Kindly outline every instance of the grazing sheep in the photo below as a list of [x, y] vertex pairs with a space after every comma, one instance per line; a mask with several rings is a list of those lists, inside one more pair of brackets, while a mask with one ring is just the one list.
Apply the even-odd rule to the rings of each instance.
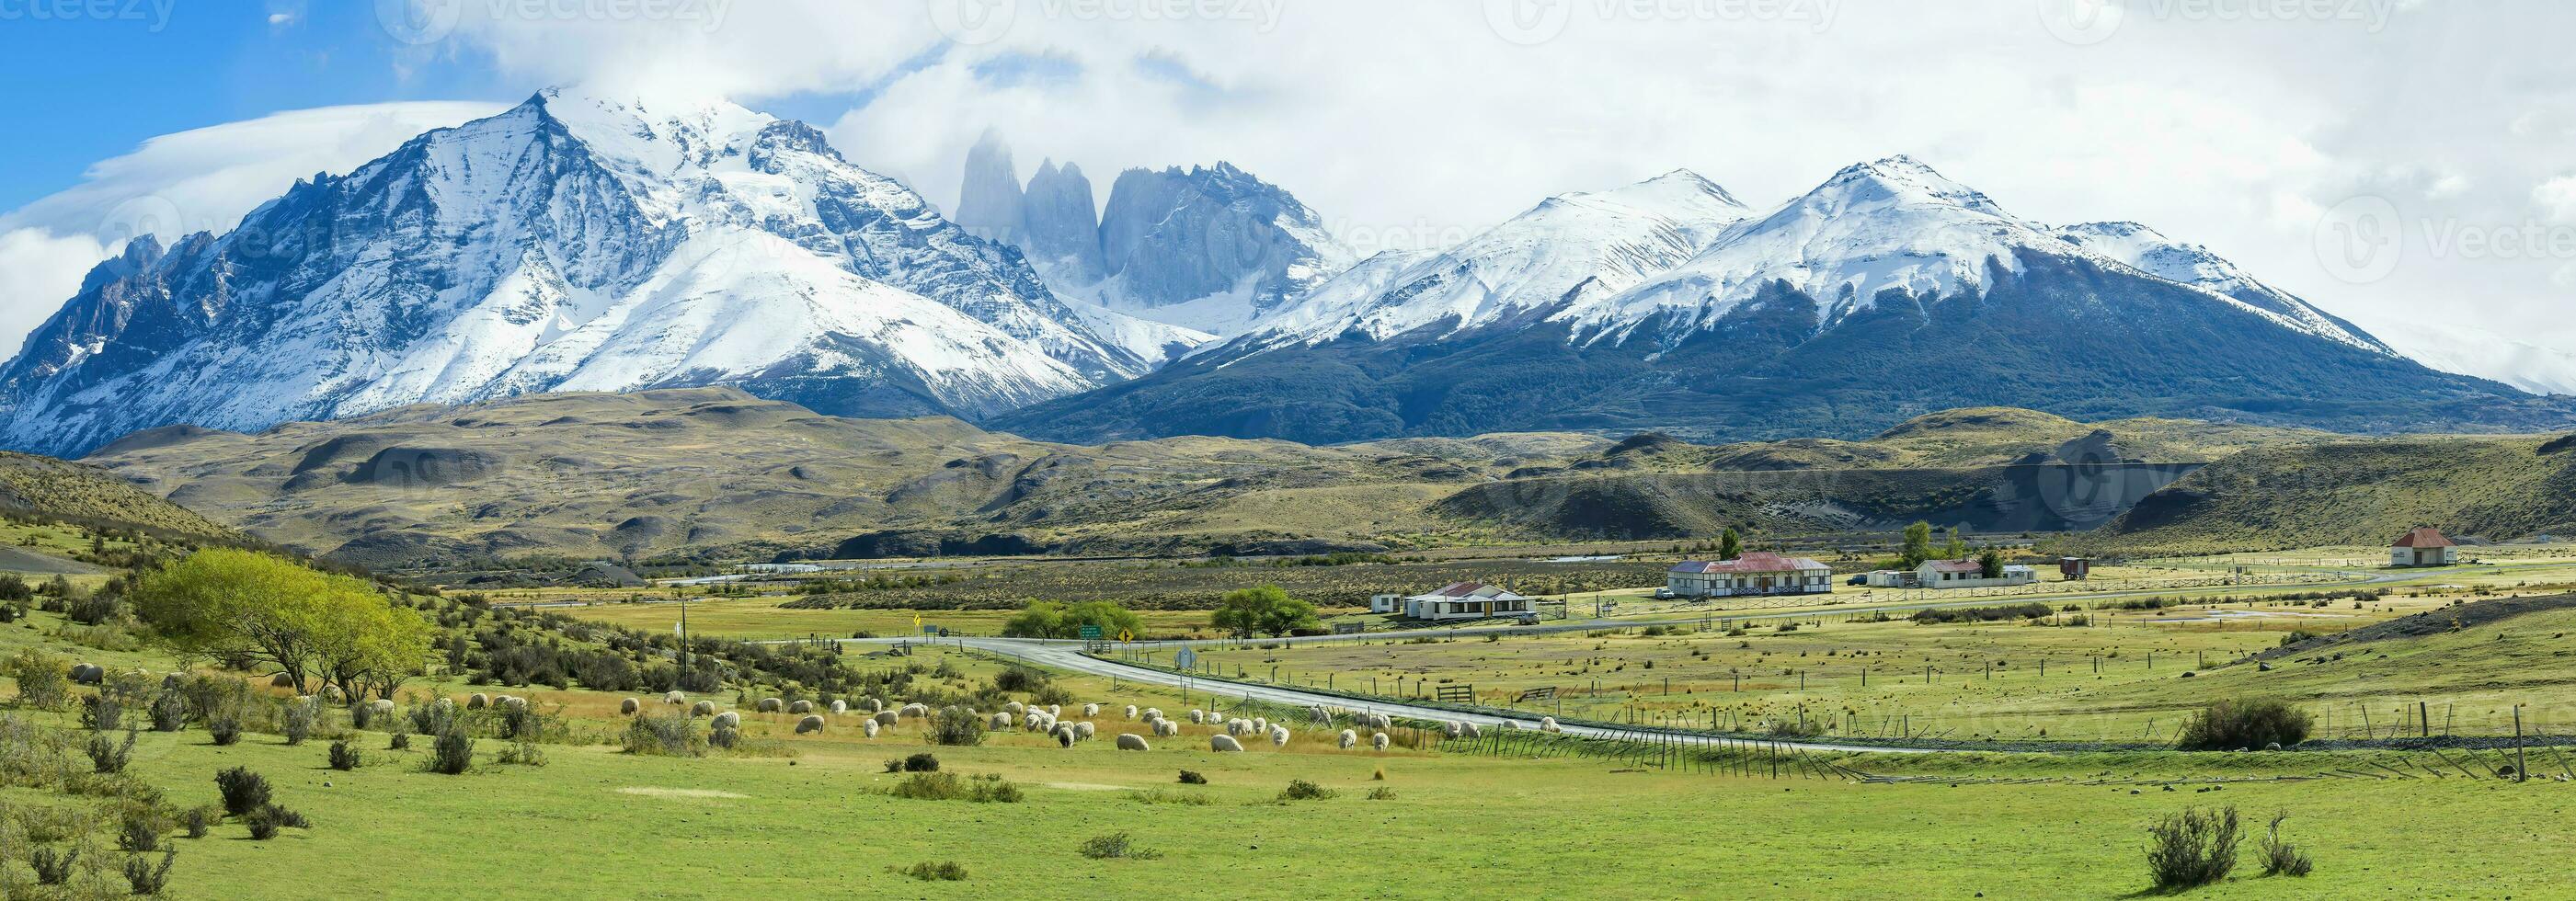
[[1341, 749], [1353, 749], [1358, 743], [1358, 737], [1356, 731], [1345, 729], [1340, 732], [1338, 738], [1338, 744]]
[[1388, 749], [1390, 742], [1388, 735], [1382, 732], [1378, 732], [1373, 734], [1371, 741], [1374, 749], [1378, 751], [1384, 751]]
[[773, 697], [761, 698], [757, 703], [756, 711], [760, 713], [774, 713], [779, 712], [783, 709], [784, 703], [781, 698]]
[[1094, 737], [1096, 729], [1093, 723], [1086, 721], [1072, 723], [1072, 728], [1079, 738], [1087, 740]]
[[878, 698], [870, 697], [865, 700], [867, 711], [871, 714], [881, 712], [886, 709], [885, 702]]
[[1206, 720], [1206, 716], [1205, 712], [1199, 709], [1193, 709], [1188, 712], [1192, 724], [1204, 724]]
[[1250, 721], [1237, 718], [1226, 720], [1223, 725], [1225, 732], [1230, 735], [1242, 735], [1248, 733], [1250, 728]]
[[1148, 751], [1150, 747], [1145, 738], [1132, 733], [1121, 733], [1115, 740], [1116, 750]]
[[1290, 732], [1286, 727], [1273, 725], [1269, 733], [1270, 740], [1274, 747], [1283, 747], [1290, 741]]
[[848, 705], [844, 700], [836, 699], [830, 702], [829, 709], [831, 714], [836, 716], [846, 714], [849, 709]]
[[876, 738], [881, 727], [877, 719], [871, 718], [863, 721], [863, 729], [866, 737], [872, 739]]
[[886, 727], [892, 727], [898, 724], [899, 713], [895, 711], [881, 711], [874, 714], [870, 721]]
[[1081, 715], [1086, 718], [1096, 717], [1099, 713], [1100, 709], [1100, 705], [1096, 703], [1086, 703], [1081, 709]]
[[1309, 718], [1315, 724], [1328, 726], [1333, 723], [1333, 714], [1321, 705], [1313, 705], [1308, 708]]
[[1504, 720], [1499, 724], [1499, 728], [1504, 731], [1515, 731], [1519, 729], [1516, 721], [1508, 720]]
[[685, 704], [687, 700], [685, 695], [682, 691], [674, 690], [666, 693], [663, 697], [663, 702], [669, 705], [675, 706]]
[[930, 711], [926, 704], [915, 703], [904, 705], [897, 713], [899, 718], [924, 718], [928, 716]]
[[1124, 718], [1131, 721], [1137, 719], [1139, 710], [1135, 705], [1126, 705], [1123, 710], [1123, 714]]
[[1539, 730], [1543, 732], [1552, 733], [1560, 732], [1559, 724], [1551, 717], [1542, 717], [1539, 726]]
[[620, 702], [620, 714], [626, 716], [633, 716], [641, 710], [641, 700], [634, 698], [626, 698]]
[[371, 714], [379, 716], [386, 716], [394, 714], [398, 708], [391, 699], [377, 699], [369, 704]]
[[1458, 724], [1463, 737], [1473, 739], [1481, 737], [1481, 728], [1475, 723], [1462, 721]]
[[710, 701], [701, 700], [691, 706], [690, 715], [694, 717], [703, 716], [713, 716], [716, 712], [716, 706]]
[[487, 695], [480, 693], [469, 694], [466, 704], [467, 710], [478, 710], [490, 706], [491, 700]]
[[1015, 716], [1024, 713], [1026, 708], [1021, 702], [1016, 701], [1012, 701], [1004, 705], [1004, 711]]
[[1062, 714], [1062, 706], [1052, 704], [1047, 706], [1047, 712], [1051, 718], [1060, 718]]
[[818, 715], [806, 715], [798, 723], [795, 728], [795, 733], [801, 735], [811, 733], [820, 733], [826, 724], [824, 718]]
[[710, 723], [710, 729], [732, 728], [737, 730], [741, 724], [738, 711], [725, 711], [714, 715]]
[[1367, 716], [1365, 725], [1370, 729], [1381, 731], [1392, 728], [1391, 718], [1384, 714], [1371, 713]]
[[1147, 708], [1141, 712], [1142, 718], [1148, 721], [1160, 720], [1165, 718], [1165, 714], [1158, 708]]
[[[77, 681], [95, 681], [97, 677], [83, 678], [86, 673], [99, 670], [96, 666], [84, 663], [74, 667], [73, 678]], [[295, 683], [292, 677], [281, 671], [271, 678], [271, 687], [293, 687]]]
[[1239, 752], [1243, 750], [1243, 746], [1230, 735], [1211, 735], [1210, 740], [1210, 750], [1217, 752]]
[[1061, 748], [1071, 748], [1077, 740], [1072, 730], [1068, 728], [1060, 728], [1051, 733]]
[[788, 713], [800, 715], [813, 713], [815, 709], [814, 704], [809, 700], [798, 700], [789, 705]]
[[525, 708], [528, 704], [527, 699], [516, 696], [503, 695], [496, 698], [494, 702], [496, 706], [507, 705], [516, 708]]
[[1011, 728], [1012, 718], [1011, 714], [1003, 712], [997, 712], [992, 714], [987, 727], [993, 730], [1001, 730]]
[[1270, 725], [1266, 718], [1260, 717], [1254, 717], [1251, 722], [1255, 732], [1267, 732]]
[[73, 681], [82, 684], [103, 684], [105, 672], [102, 666], [84, 663], [73, 667], [70, 675]]
[[1452, 721], [1445, 724], [1442, 728], [1446, 737], [1454, 739], [1463, 736], [1464, 724], [1457, 721]]
[[1159, 720], [1154, 723], [1154, 730], [1157, 736], [1177, 737], [1181, 733], [1177, 721], [1167, 720]]

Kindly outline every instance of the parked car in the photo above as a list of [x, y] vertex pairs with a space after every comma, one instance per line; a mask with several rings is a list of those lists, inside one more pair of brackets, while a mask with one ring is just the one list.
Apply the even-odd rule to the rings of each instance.
[[1660, 600], [1667, 600], [1675, 598], [1676, 594], [1669, 587], [1657, 589], [1653, 594], [1654, 598]]
[[1846, 584], [1852, 586], [1866, 586], [1868, 583], [1868, 575], [1864, 574], [1855, 575], [1846, 580]]

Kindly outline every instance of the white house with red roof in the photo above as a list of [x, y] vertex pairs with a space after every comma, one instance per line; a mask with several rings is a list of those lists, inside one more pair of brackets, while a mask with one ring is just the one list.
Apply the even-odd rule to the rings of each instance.
[[1401, 598], [1401, 609], [1404, 617], [1432, 621], [1481, 618], [1527, 618], [1537, 616], [1536, 600], [1499, 587], [1477, 582], [1458, 582], [1426, 594]]
[[2036, 570], [2028, 565], [2006, 565], [2000, 578], [1986, 578], [1982, 563], [1975, 559], [1925, 561], [1912, 571], [1897, 570], [1872, 572], [1867, 579], [1872, 587], [1946, 589], [1950, 588], [2005, 587], [2032, 584], [2039, 580]]
[[1813, 559], [1766, 552], [1752, 552], [1730, 561], [1685, 561], [1668, 569], [1668, 590], [1678, 597], [1726, 597], [1744, 595], [1763, 595], [1829, 593], [1834, 590], [1832, 567]]
[[2434, 527], [2417, 527], [2399, 538], [2392, 546], [2391, 567], [2422, 567], [2455, 565], [2458, 561], [2458, 546]]

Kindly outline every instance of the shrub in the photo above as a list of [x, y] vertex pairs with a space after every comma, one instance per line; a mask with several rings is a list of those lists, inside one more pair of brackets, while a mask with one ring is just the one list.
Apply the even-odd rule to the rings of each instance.
[[891, 758], [884, 761], [884, 772], [889, 773], [900, 773], [904, 771], [904, 760], [900, 758]]
[[18, 649], [18, 653], [0, 663], [0, 673], [18, 682], [18, 702], [41, 711], [53, 711], [72, 698], [72, 667], [62, 661], [62, 657], [34, 649]]
[[1277, 800], [1283, 802], [1307, 800], [1323, 800], [1337, 797], [1338, 793], [1302, 779], [1292, 780], [1288, 786], [1279, 793]]
[[961, 881], [967, 878], [967, 870], [959, 863], [952, 861], [926, 862], [917, 863], [908, 868], [895, 871], [923, 881]]
[[2211, 703], [2185, 723], [2177, 748], [2188, 751], [2262, 749], [2275, 744], [2284, 748], [2297, 745], [2308, 736], [2312, 721], [2307, 713], [2285, 702], [2258, 698], [2254, 700], [2223, 700]]
[[410, 734], [405, 732], [395, 732], [390, 735], [388, 743], [388, 750], [408, 750], [410, 746]]
[[474, 741], [461, 730], [452, 728], [438, 736], [434, 743], [431, 756], [426, 762], [426, 769], [430, 772], [455, 776], [471, 770]]
[[152, 725], [152, 732], [176, 732], [181, 730], [185, 724], [187, 709], [184, 695], [179, 690], [165, 689], [155, 694], [148, 707], [148, 715]]
[[1380, 786], [1371, 790], [1366, 797], [1369, 800], [1393, 800], [1397, 797], [1392, 787]]
[[1200, 785], [1208, 784], [1207, 778], [1199, 772], [1184, 769], [1179, 771], [1178, 781], [1183, 784]]
[[901, 761], [901, 771], [906, 772], [937, 772], [940, 768], [940, 763], [934, 754], [927, 752], [920, 752], [908, 756]]
[[969, 746], [980, 745], [984, 739], [985, 723], [978, 717], [961, 708], [942, 710], [935, 716], [927, 737], [932, 744], [947, 746]]
[[244, 818], [252, 839], [264, 841], [275, 837], [282, 828], [310, 829], [309, 822], [300, 814], [274, 804], [265, 804]]
[[94, 772], [102, 774], [123, 773], [137, 739], [137, 731], [129, 727], [121, 743], [110, 736], [110, 732], [92, 732], [86, 747], [86, 752], [93, 764]]
[[2214, 884], [2225, 879], [2234, 866], [2241, 837], [2238, 814], [2233, 807], [2213, 810], [2189, 809], [2168, 817], [2151, 827], [2151, 841], [2147, 854], [2154, 890], [2170, 892]]
[[1944, 608], [1917, 610], [1911, 618], [1917, 624], [1937, 624], [1971, 622], [1989, 622], [2013, 619], [2044, 619], [2056, 612], [2046, 604], [2035, 602], [1984, 607]]
[[736, 749], [742, 740], [739, 729], [732, 721], [721, 721], [709, 730], [707, 741], [712, 746], [728, 750]]
[[223, 815], [220, 809], [210, 806], [201, 806], [188, 809], [182, 814], [180, 820], [187, 837], [191, 839], [202, 839], [207, 835], [214, 824], [220, 821]]
[[123, 812], [117, 843], [120, 850], [137, 853], [145, 853], [160, 850], [162, 846], [161, 836], [170, 825], [161, 814], [147, 807], [133, 807]]
[[1161, 789], [1137, 791], [1132, 795], [1133, 799], [1141, 803], [1152, 804], [1178, 804], [1204, 806], [1213, 804], [1215, 800], [1202, 793]]
[[342, 771], [352, 771], [360, 766], [361, 760], [359, 752], [346, 740], [334, 741], [328, 751], [328, 763], [332, 769]]
[[1056, 705], [1061, 706], [1072, 706], [1077, 700], [1071, 689], [1055, 684], [1048, 684], [1031, 692], [1031, 703], [1038, 706]]
[[243, 816], [268, 804], [272, 795], [269, 783], [260, 775], [243, 767], [235, 766], [219, 772], [215, 778], [226, 815]]
[[82, 728], [98, 731], [113, 731], [124, 726], [124, 705], [122, 699], [114, 694], [103, 691], [99, 694], [85, 697], [80, 699], [79, 721]]
[[2287, 818], [2287, 812], [2279, 812], [2270, 820], [2260, 846], [2264, 860], [2263, 876], [2283, 875], [2302, 877], [2309, 875], [2313, 868], [2313, 861], [2295, 846], [2282, 840], [2281, 825]]
[[65, 849], [41, 846], [29, 851], [29, 863], [35, 872], [37, 885], [66, 885], [73, 874], [74, 866], [81, 853], [81, 848], [77, 846]]
[[[621, 747], [627, 754], [685, 757], [704, 756], [708, 744], [716, 742], [712, 736], [702, 737], [695, 731], [693, 719], [679, 712], [659, 715], [647, 714], [632, 717], [621, 735]], [[730, 738], [720, 746], [730, 747]]]
[[962, 778], [953, 773], [935, 772], [917, 772], [888, 788], [885, 793], [894, 797], [916, 800], [963, 800], [981, 803], [1016, 803], [1024, 800], [1024, 794], [1016, 785], [991, 774]]
[[139, 854], [126, 858], [122, 870], [133, 895], [141, 897], [158, 897], [165, 890], [169, 873], [175, 860], [176, 847], [164, 848], [160, 862], [156, 865], [143, 855]]
[[547, 765], [548, 760], [540, 745], [531, 740], [523, 738], [512, 742], [495, 758], [495, 764], [540, 767]]
[[1002, 672], [993, 677], [993, 683], [995, 690], [1003, 692], [1030, 692], [1035, 691], [1049, 684], [1049, 677], [1043, 672], [1027, 667], [1014, 665], [1005, 668]]
[[242, 731], [239, 719], [235, 716], [228, 714], [212, 715], [207, 721], [208, 731], [213, 744], [219, 746], [229, 746], [238, 742]]
[[1094, 859], [1128, 859], [1149, 860], [1159, 858], [1159, 852], [1135, 846], [1127, 832], [1117, 832], [1092, 837], [1084, 841], [1077, 850], [1084, 857]]
[[320, 716], [320, 699], [288, 701], [282, 712], [282, 733], [288, 746], [300, 745], [311, 735]]

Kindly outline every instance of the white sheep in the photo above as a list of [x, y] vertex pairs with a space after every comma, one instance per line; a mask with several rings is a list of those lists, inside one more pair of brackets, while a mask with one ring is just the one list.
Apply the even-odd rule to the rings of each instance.
[[710, 701], [700, 700], [691, 706], [690, 715], [694, 717], [703, 716], [713, 716], [716, 712], [716, 706]]
[[477, 710], [482, 709], [490, 705], [490, 699], [487, 695], [480, 693], [469, 694], [466, 704], [466, 710]]
[[663, 697], [663, 702], [668, 705], [678, 706], [686, 703], [687, 699], [683, 691], [673, 690], [666, 693]]
[[784, 708], [782, 699], [775, 697], [767, 697], [759, 700], [756, 705], [756, 712], [761, 713], [778, 713]]
[[1458, 724], [1463, 737], [1473, 739], [1481, 737], [1481, 729], [1476, 723], [1462, 721]]
[[1251, 726], [1250, 721], [1239, 718], [1225, 720], [1224, 727], [1226, 734], [1238, 736], [1248, 734]]
[[881, 711], [874, 714], [870, 721], [886, 727], [892, 727], [898, 724], [899, 713], [895, 711]]
[[1345, 729], [1339, 733], [1338, 740], [1339, 747], [1346, 750], [1354, 748], [1358, 743], [1358, 737], [1356, 731]]
[[1086, 703], [1081, 709], [1081, 715], [1085, 718], [1092, 718], [1098, 716], [1100, 709], [1100, 705], [1096, 703]]
[[1071, 748], [1077, 740], [1072, 729], [1060, 727], [1051, 733], [1061, 748]]
[[714, 715], [710, 723], [710, 729], [731, 728], [739, 729], [739, 713], [735, 711], [725, 711]]
[[1266, 732], [1270, 724], [1265, 717], [1256, 717], [1251, 720], [1254, 731], [1259, 732]]
[[1273, 724], [1268, 735], [1274, 747], [1283, 747], [1290, 741], [1290, 732], [1286, 727]]
[[885, 702], [879, 698], [870, 697], [865, 700], [867, 711], [871, 714], [882, 712], [885, 708]]
[[1082, 721], [1072, 724], [1072, 728], [1080, 739], [1088, 740], [1095, 736], [1096, 728], [1094, 724], [1088, 721]]
[[1373, 748], [1378, 751], [1383, 751], [1387, 750], [1390, 744], [1389, 736], [1385, 733], [1381, 732], [1373, 733], [1371, 741]]
[[[1144, 737], [1131, 733], [1120, 733], [1115, 740], [1115, 746], [1117, 750], [1147, 751], [1151, 748]], [[1223, 748], [1214, 748], [1218, 750], [1226, 750]]]
[[379, 716], [386, 716], [394, 714], [397, 708], [394, 702], [389, 699], [377, 699], [369, 705], [372, 714]]
[[1204, 711], [1199, 709], [1193, 709], [1188, 712], [1191, 724], [1204, 724], [1206, 720], [1206, 715]]
[[997, 712], [991, 715], [988, 727], [993, 730], [1002, 730], [1011, 728], [1012, 722], [1011, 713]]
[[1061, 705], [1050, 704], [1047, 708], [1047, 712], [1051, 718], [1060, 718], [1062, 714], [1062, 709]]
[[830, 702], [829, 709], [831, 714], [836, 716], [846, 714], [849, 709], [848, 705], [845, 700], [836, 699]]
[[800, 735], [810, 733], [818, 733], [822, 731], [825, 725], [824, 717], [817, 715], [806, 715], [798, 723], [795, 728], [795, 733]]
[[878, 720], [874, 718], [863, 720], [863, 729], [866, 737], [872, 739], [876, 738], [881, 727]]
[[1023, 713], [1026, 708], [1021, 702], [1016, 701], [1012, 701], [1004, 705], [1004, 711], [1015, 716]]
[[495, 699], [496, 706], [501, 705], [524, 709], [528, 706], [528, 700], [522, 697], [506, 695], [502, 695]]
[[898, 718], [926, 718], [931, 711], [926, 705], [918, 703], [912, 703], [903, 706], [898, 712]]
[[1154, 721], [1164, 719], [1166, 715], [1158, 708], [1147, 708], [1141, 712], [1142, 718], [1147, 721]]
[[1181, 732], [1177, 721], [1167, 719], [1155, 721], [1154, 729], [1157, 736], [1177, 737]]
[[1555, 733], [1561, 730], [1556, 720], [1551, 716], [1542, 718], [1539, 725], [1539, 730], [1548, 733]]
[[799, 700], [790, 704], [788, 713], [800, 715], [813, 713], [815, 709], [813, 702], [809, 700]]
[[641, 701], [636, 698], [626, 698], [620, 702], [620, 714], [626, 716], [633, 716], [641, 710]]
[[1464, 724], [1457, 721], [1450, 721], [1442, 726], [1445, 735], [1449, 738], [1458, 738], [1462, 736], [1464, 731]]
[[1216, 752], [1239, 752], [1243, 750], [1242, 745], [1231, 736], [1219, 734], [1210, 736], [1210, 750]]
[[1139, 709], [1134, 705], [1128, 705], [1123, 708], [1123, 715], [1126, 720], [1134, 720], [1138, 718]]

